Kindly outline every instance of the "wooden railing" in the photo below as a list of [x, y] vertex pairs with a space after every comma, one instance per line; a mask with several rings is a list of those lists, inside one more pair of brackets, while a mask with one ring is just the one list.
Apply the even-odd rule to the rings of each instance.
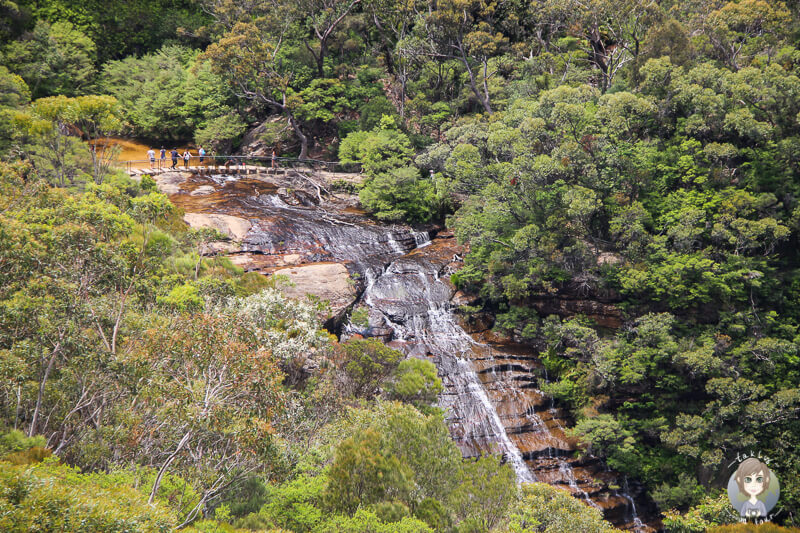
[[[256, 166], [268, 169], [274, 168], [279, 169], [289, 168], [298, 170], [313, 171], [323, 171], [341, 173], [359, 173], [361, 169], [360, 163], [344, 163], [337, 161], [325, 161], [313, 159], [303, 159], [280, 157], [273, 158], [269, 156], [214, 155], [206, 155], [202, 157], [198, 155], [192, 155], [187, 166], [183, 157], [179, 157], [174, 168], [178, 170], [184, 166], [221, 167], [233, 168], [245, 166]], [[147, 159], [124, 161], [127, 173], [131, 174], [134, 170], [149, 170], [151, 161]], [[173, 169], [172, 158], [168, 157], [164, 159], [156, 158], [152, 165], [152, 169], [160, 171], [167, 171]]]

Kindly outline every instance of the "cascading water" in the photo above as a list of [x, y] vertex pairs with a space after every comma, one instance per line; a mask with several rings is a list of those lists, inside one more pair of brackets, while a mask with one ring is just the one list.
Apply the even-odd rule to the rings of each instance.
[[475, 456], [487, 453], [502, 454], [514, 468], [520, 482], [542, 481], [564, 487], [589, 505], [601, 510], [618, 524], [636, 529], [641, 521], [630, 512], [629, 495], [613, 488], [615, 477], [598, 470], [603, 467], [595, 457], [576, 457], [574, 439], [568, 436], [561, 422], [559, 410], [554, 407], [551, 400], [535, 387], [534, 371], [539, 364], [530, 353], [492, 345], [474, 339], [459, 324], [449, 302], [455, 292], [443, 273], [453, 256], [452, 249], [435, 243], [429, 247], [397, 258], [375, 279], [369, 279], [361, 300], [371, 311], [370, 317], [379, 318], [378, 328], [391, 330], [392, 345], [412, 356], [430, 357], [437, 366], [445, 388], [439, 404], [446, 410], [453, 437], [465, 456]]
[[422, 232], [415, 232], [412, 234], [414, 238], [417, 249], [431, 244], [431, 238], [429, 232], [424, 231]]
[[[290, 256], [295, 264], [336, 261], [345, 264], [354, 277], [364, 279], [363, 290], [357, 305], [368, 307], [369, 326], [344, 324], [343, 333], [378, 337], [412, 357], [430, 357], [437, 367], [445, 389], [438, 404], [446, 410], [452, 436], [465, 457], [493, 454], [503, 455], [514, 468], [520, 482], [540, 481], [563, 487], [592, 506], [601, 508], [608, 519], [618, 525], [642, 531], [649, 529], [641, 521], [626, 481], [623, 491], [617, 488], [620, 479], [593, 456], [577, 456], [574, 439], [567, 434], [560, 410], [536, 387], [539, 362], [530, 350], [489, 343], [472, 336], [460, 326], [451, 302], [456, 292], [448, 280], [463, 252], [451, 238], [438, 235], [433, 241], [428, 232], [414, 232], [400, 227], [386, 228], [367, 221], [361, 215], [309, 205], [306, 198], [280, 193], [281, 185], [262, 180], [193, 176], [171, 200], [188, 212], [219, 213], [247, 221], [252, 226], [239, 245], [237, 253], [253, 255], [264, 268], [283, 265]], [[191, 192], [204, 187], [202, 196]]]

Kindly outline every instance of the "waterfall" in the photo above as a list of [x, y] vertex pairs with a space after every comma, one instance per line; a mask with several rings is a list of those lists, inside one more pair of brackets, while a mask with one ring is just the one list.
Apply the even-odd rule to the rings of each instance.
[[[434, 240], [427, 231], [416, 232], [397, 226], [388, 228], [327, 202], [324, 206], [288, 204], [278, 192], [283, 185], [250, 178], [221, 178], [217, 176], [192, 176], [192, 187], [213, 186], [214, 193], [194, 196], [186, 191], [172, 194], [170, 199], [187, 212], [224, 214], [244, 219], [253, 224], [242, 241], [231, 246], [251, 257], [255, 268], [267, 270], [290, 262], [297, 264], [334, 261], [346, 265], [349, 271], [363, 277], [365, 288], [353, 305], [368, 307], [368, 325], [343, 323], [344, 336], [356, 334], [384, 339], [410, 357], [429, 358], [436, 366], [444, 387], [438, 405], [444, 409], [452, 438], [466, 458], [500, 453], [511, 464], [520, 482], [539, 481], [564, 488], [589, 505], [601, 508], [605, 517], [616, 525], [644, 532], [653, 530], [638, 515], [655, 516], [649, 507], [635, 504], [627, 486], [617, 474], [603, 469], [604, 464], [592, 455], [579, 455], [574, 438], [564, 429], [570, 425], [550, 398], [537, 389], [541, 363], [531, 349], [487, 341], [492, 336], [471, 336], [461, 325], [450, 303], [456, 292], [447, 276], [457, 269], [464, 252], [450, 235], [440, 232]], [[490, 318], [479, 314], [470, 318], [469, 330], [484, 331], [491, 326]]]
[[394, 252], [401, 255], [406, 253], [406, 251], [395, 238], [394, 234], [390, 232], [388, 235], [388, 242]]
[[423, 247], [428, 245], [432, 243], [429, 232], [424, 231], [422, 232], [413, 232], [412, 235], [415, 241], [417, 247]]
[[629, 494], [629, 490], [628, 481], [627, 477], [624, 477], [623, 491], [620, 495], [628, 502], [630, 509], [630, 520], [634, 526], [634, 531], [638, 532], [646, 530], [646, 527], [639, 517], [637, 512], [635, 503], [633, 499]]
[[[393, 330], [394, 339], [409, 343], [409, 351], [421, 346], [437, 360], [445, 382], [449, 385], [448, 397], [459, 399], [451, 405], [445, 403], [442, 407], [455, 407], [459, 412], [464, 438], [479, 441], [492, 441], [496, 452], [502, 454], [513, 466], [519, 482], [533, 482], [535, 478], [526, 464], [520, 451], [508, 436], [502, 421], [472, 365], [469, 357], [477, 343], [457, 324], [450, 308], [449, 300], [450, 290], [439, 278], [438, 268], [431, 264], [396, 261], [377, 279], [368, 275], [366, 288], [362, 299], [365, 304], [379, 311]], [[402, 320], [392, 318], [385, 308], [394, 309], [394, 304], [402, 297], [405, 304], [409, 301], [419, 304], [412, 313], [404, 315]], [[441, 370], [443, 366], [447, 368], [446, 373]]]

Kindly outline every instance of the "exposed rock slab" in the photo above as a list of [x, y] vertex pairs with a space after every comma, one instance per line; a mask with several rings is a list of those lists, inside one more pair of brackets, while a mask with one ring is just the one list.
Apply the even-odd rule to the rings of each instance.
[[184, 214], [184, 220], [191, 228], [213, 228], [224, 234], [228, 237], [236, 241], [241, 241], [246, 237], [252, 226], [248, 220], [242, 218], [229, 215], [217, 214], [191, 213]]
[[313, 295], [324, 301], [330, 302], [331, 312], [331, 318], [337, 321], [356, 300], [357, 294], [347, 269], [342, 263], [317, 263], [279, 269], [274, 273], [287, 276], [294, 286], [283, 289], [284, 294], [293, 298], [302, 298], [308, 295]]
[[159, 191], [165, 194], [170, 195], [178, 194], [181, 190], [180, 185], [184, 183], [190, 175], [186, 173], [176, 171], [174, 172], [167, 172], [155, 175], [154, 177]]
[[190, 192], [190, 196], [200, 196], [210, 194], [216, 191], [215, 187], [208, 185], [203, 185], [199, 187]]

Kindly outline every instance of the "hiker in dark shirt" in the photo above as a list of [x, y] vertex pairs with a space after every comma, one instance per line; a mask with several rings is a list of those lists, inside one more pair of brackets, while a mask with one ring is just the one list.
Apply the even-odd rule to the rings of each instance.
[[177, 150], [173, 149], [170, 153], [172, 161], [172, 165], [171, 168], [174, 169], [176, 168], [178, 161], [179, 154]]
[[160, 163], [159, 168], [163, 168], [165, 167], [166, 155], [166, 151], [164, 147], [162, 146], [160, 150]]

